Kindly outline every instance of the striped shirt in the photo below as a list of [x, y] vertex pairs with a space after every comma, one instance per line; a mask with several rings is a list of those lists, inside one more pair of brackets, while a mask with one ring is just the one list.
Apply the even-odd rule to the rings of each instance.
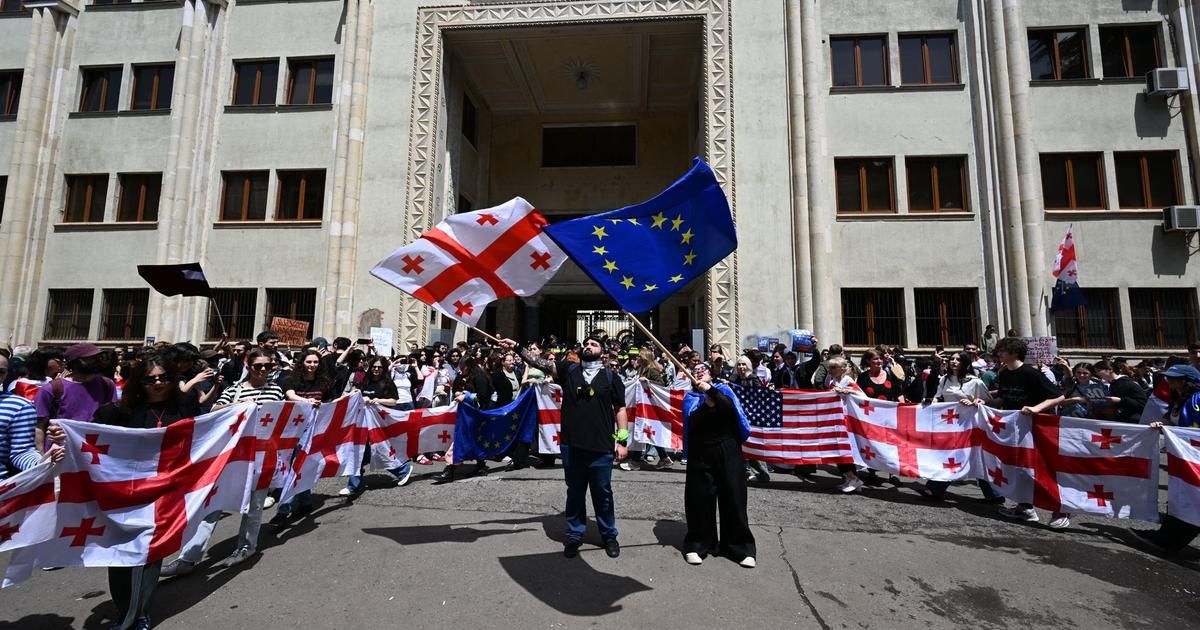
[[40, 461], [41, 455], [35, 448], [35, 431], [37, 416], [34, 406], [23, 397], [13, 394], [0, 395], [0, 479], [5, 478], [9, 469], [22, 471], [32, 467]]
[[286, 400], [284, 393], [278, 384], [270, 382], [261, 387], [254, 387], [244, 380], [222, 392], [214, 406], [228, 405], [240, 402], [253, 402], [260, 403]]

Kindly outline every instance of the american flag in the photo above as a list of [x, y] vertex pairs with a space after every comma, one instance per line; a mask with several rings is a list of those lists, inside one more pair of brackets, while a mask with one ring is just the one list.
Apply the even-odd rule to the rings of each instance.
[[742, 446], [744, 455], [749, 459], [782, 464], [823, 464], [852, 463], [852, 446], [845, 424], [845, 411], [840, 396], [833, 392], [786, 390], [777, 391], [764, 388], [733, 387], [745, 411], [751, 426], [751, 435]]

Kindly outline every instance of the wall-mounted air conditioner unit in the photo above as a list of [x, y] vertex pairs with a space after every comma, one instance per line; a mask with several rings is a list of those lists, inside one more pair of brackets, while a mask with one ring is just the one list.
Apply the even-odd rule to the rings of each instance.
[[1200, 231], [1200, 206], [1182, 205], [1175, 205], [1163, 209], [1163, 228], [1165, 232], [1187, 232]]
[[1146, 73], [1146, 93], [1150, 95], [1170, 95], [1185, 91], [1189, 88], [1186, 68], [1158, 68]]

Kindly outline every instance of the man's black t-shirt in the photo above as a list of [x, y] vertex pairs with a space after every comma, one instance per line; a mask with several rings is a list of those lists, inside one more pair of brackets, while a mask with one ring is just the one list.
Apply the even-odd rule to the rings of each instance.
[[1024, 364], [1014, 370], [1005, 369], [1000, 371], [996, 379], [997, 394], [996, 401], [1003, 410], [1019, 410], [1027, 406], [1034, 406], [1046, 400], [1059, 397], [1062, 393], [1058, 386], [1048, 380], [1042, 372], [1028, 364]]
[[616, 411], [626, 406], [623, 382], [610, 370], [601, 369], [589, 385], [585, 380], [582, 367], [575, 362], [561, 361], [555, 365], [563, 391], [560, 443], [578, 449], [603, 453], [612, 452], [615, 446], [614, 438]]

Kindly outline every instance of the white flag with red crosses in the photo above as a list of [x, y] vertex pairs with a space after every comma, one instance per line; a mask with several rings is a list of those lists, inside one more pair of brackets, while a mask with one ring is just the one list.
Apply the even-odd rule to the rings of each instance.
[[1200, 428], [1165, 427], [1163, 431], [1165, 437], [1168, 460], [1168, 513], [1193, 525], [1200, 526]]
[[365, 404], [356, 392], [331, 402], [324, 403], [314, 409], [309, 405], [302, 403], [299, 407], [313, 414], [313, 418], [299, 444], [283, 482], [280, 503], [287, 502], [291, 497], [315, 487], [317, 479], [338, 476], [358, 475], [360, 471], [368, 432], [365, 421]]
[[557, 454], [561, 453], [560, 439], [561, 435], [561, 411], [563, 395], [561, 386], [553, 383], [543, 383], [536, 386], [536, 391], [538, 410], [538, 453], [543, 454]]
[[923, 406], [902, 404], [847, 395], [843, 399], [846, 409], [846, 426], [855, 443], [853, 454], [858, 465], [907, 477], [946, 481], [956, 480], [973, 475], [971, 465], [977, 449], [974, 443], [975, 409], [955, 403], [941, 403]]
[[422, 453], [448, 450], [452, 440], [457, 412], [457, 402], [448, 406], [402, 411], [375, 405], [367, 405], [366, 421], [371, 448], [373, 469], [393, 469]]
[[0, 481], [0, 552], [7, 551], [39, 543], [52, 537], [56, 519], [54, 477], [57, 473], [57, 467], [49, 461], [45, 461], [11, 478]]
[[684, 426], [683, 401], [687, 391], [682, 389], [672, 389], [652, 383], [644, 383], [633, 381], [626, 385], [626, 404], [633, 412], [631, 438], [638, 442], [672, 450], [682, 450]]
[[310, 404], [290, 402], [264, 402], [259, 408], [254, 427], [255, 435], [255, 462], [256, 490], [281, 488], [290, 469], [294, 452], [313, 417]]
[[488, 303], [507, 297], [534, 295], [553, 277], [566, 259], [565, 254], [541, 230], [547, 223], [544, 217], [525, 200], [518, 197], [496, 207], [452, 215], [421, 235], [419, 239], [392, 252], [370, 271], [374, 276], [428, 304], [444, 314], [470, 326], [477, 325]]

